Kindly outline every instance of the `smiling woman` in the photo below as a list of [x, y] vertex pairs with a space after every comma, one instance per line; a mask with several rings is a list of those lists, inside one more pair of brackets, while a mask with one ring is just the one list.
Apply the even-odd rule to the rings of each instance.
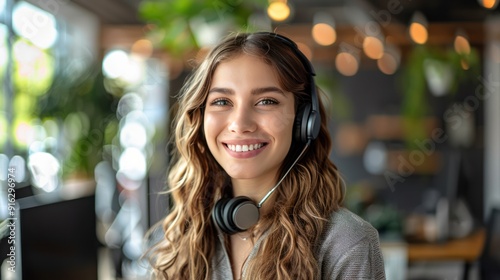
[[313, 76], [314, 71], [308, 60], [288, 38], [272, 33], [233, 34], [213, 49], [186, 83], [179, 97], [174, 139], [176, 150], [167, 182], [175, 205], [163, 222], [164, 238], [152, 248], [150, 256], [156, 278], [164, 279], [385, 279], [384, 270], [377, 232], [374, 228], [342, 206], [344, 195], [342, 181], [335, 166], [329, 159], [331, 143], [323, 104], [317, 94]]
[[275, 180], [282, 162], [287, 154], [291, 144], [294, 114], [294, 98], [292, 93], [286, 92], [281, 88], [273, 68], [258, 57], [252, 55], [242, 54], [219, 65], [214, 73], [211, 88], [205, 105], [204, 124], [205, 137], [211, 153], [232, 179], [233, 192], [235, 196], [244, 195], [249, 197], [256, 201], [262, 197], [270, 188]]

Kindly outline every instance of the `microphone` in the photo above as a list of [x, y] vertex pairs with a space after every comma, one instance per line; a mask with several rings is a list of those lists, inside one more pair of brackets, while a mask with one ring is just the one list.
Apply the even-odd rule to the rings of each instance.
[[277, 188], [295, 165], [302, 156], [306, 150], [310, 145], [310, 142], [312, 141], [309, 140], [297, 158], [292, 164], [286, 172], [273, 188], [265, 195], [259, 203], [258, 202], [257, 208], [261, 208], [263, 204], [271, 195]]

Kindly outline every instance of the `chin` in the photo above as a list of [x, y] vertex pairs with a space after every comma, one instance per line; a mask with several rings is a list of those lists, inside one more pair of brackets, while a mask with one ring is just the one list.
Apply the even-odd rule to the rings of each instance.
[[247, 172], [242, 173], [238, 172], [237, 173], [233, 172], [225, 172], [233, 179], [251, 179], [256, 177], [256, 175], [254, 174], [250, 174]]

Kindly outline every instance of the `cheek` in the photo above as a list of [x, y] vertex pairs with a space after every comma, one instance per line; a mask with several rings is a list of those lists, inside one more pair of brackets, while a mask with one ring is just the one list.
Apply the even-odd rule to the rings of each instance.
[[264, 125], [270, 128], [270, 130], [277, 134], [281, 135], [285, 137], [291, 137], [295, 118], [295, 113], [292, 108], [291, 112], [286, 110], [273, 114], [273, 117], [266, 120]]
[[206, 140], [209, 146], [213, 145], [220, 131], [221, 121], [216, 118], [215, 118], [210, 114], [205, 114], [204, 117], [204, 132]]

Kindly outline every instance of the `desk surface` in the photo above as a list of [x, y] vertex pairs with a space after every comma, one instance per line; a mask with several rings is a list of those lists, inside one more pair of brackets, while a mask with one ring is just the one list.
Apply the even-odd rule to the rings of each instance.
[[424, 244], [408, 244], [408, 261], [436, 260], [463, 260], [469, 262], [477, 260], [481, 253], [484, 245], [486, 234], [484, 229], [480, 229], [475, 231], [470, 235], [464, 238], [452, 240], [444, 243], [438, 243], [432, 244], [428, 243]]

